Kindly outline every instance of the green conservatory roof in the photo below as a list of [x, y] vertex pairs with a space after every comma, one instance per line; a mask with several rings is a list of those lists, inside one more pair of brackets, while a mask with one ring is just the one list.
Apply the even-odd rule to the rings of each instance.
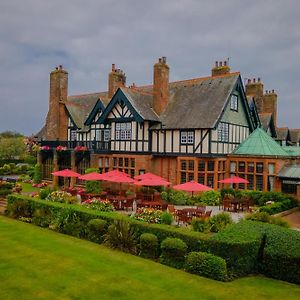
[[289, 154], [283, 150], [281, 146], [261, 128], [256, 128], [249, 137], [234, 150], [232, 154], [245, 155], [251, 155], [272, 156], [288, 156]]
[[282, 148], [287, 152], [289, 156], [300, 156], [300, 147], [298, 146], [283, 146]]

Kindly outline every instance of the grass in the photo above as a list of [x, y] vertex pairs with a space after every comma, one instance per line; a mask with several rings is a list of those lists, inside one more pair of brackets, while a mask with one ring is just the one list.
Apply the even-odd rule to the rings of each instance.
[[40, 190], [41, 189], [37, 187], [33, 187], [32, 184], [28, 183], [23, 183], [23, 182], [21, 183], [22, 187], [22, 192], [25, 193], [39, 192]]
[[0, 216], [0, 299], [153, 299], [223, 299], [299, 299], [300, 286], [259, 276], [253, 276], [226, 283], [216, 281], [200, 277], [167, 267], [151, 261], [109, 249], [103, 246], [67, 236], [15, 220]]

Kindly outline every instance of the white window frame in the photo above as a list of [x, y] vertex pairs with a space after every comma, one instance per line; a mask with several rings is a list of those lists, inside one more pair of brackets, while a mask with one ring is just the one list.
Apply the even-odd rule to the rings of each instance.
[[217, 132], [218, 136], [218, 141], [221, 142], [228, 142], [229, 140], [229, 125], [228, 123], [224, 123], [220, 122], [218, 126]]
[[76, 141], [77, 139], [77, 134], [76, 130], [72, 129], [70, 131], [70, 140], [72, 141]]
[[104, 138], [103, 136], [104, 142], [108, 142], [110, 139], [110, 130], [109, 129], [105, 129], [104, 132]]
[[234, 111], [238, 111], [238, 96], [234, 94], [231, 95], [230, 104], [230, 109]]
[[192, 131], [181, 131], [180, 134], [180, 140], [181, 144], [193, 144], [194, 142], [194, 132]]
[[116, 140], [131, 140], [131, 132], [132, 134], [131, 127], [131, 122], [125, 122], [123, 123], [115, 123], [115, 136]]

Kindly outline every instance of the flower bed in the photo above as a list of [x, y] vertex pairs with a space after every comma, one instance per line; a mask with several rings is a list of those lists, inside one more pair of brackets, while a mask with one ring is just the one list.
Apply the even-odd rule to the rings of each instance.
[[106, 212], [110, 212], [114, 211], [114, 208], [112, 204], [107, 200], [103, 200], [95, 198], [91, 198], [93, 199], [89, 199], [83, 202], [82, 205], [88, 208], [95, 210]]

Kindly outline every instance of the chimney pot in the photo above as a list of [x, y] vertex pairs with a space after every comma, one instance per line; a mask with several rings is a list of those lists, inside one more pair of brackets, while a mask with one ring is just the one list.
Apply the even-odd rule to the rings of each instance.
[[163, 63], [165, 64], [166, 62], [166, 57], [164, 55], [162, 58]]
[[272, 93], [274, 93], [274, 89], [272, 89]]
[[58, 70], [58, 67], [54, 68], [57, 70]]
[[59, 65], [59, 69], [62, 70], [62, 65]]
[[227, 61], [224, 61], [224, 66], [227, 66]]
[[218, 67], [218, 61], [215, 61], [215, 67]]
[[162, 58], [160, 58], [158, 60], [160, 64], [162, 62]]
[[259, 76], [258, 78], [258, 82], [262, 81], [261, 80]]
[[222, 61], [220, 61], [219, 64], [220, 67], [222, 67]]
[[253, 83], [257, 82], [256, 81], [255, 77], [254, 79], [253, 77]]
[[112, 71], [115, 71], [115, 64], [112, 64]]
[[251, 79], [248, 79], [248, 84], [252, 83], [251, 82]]

